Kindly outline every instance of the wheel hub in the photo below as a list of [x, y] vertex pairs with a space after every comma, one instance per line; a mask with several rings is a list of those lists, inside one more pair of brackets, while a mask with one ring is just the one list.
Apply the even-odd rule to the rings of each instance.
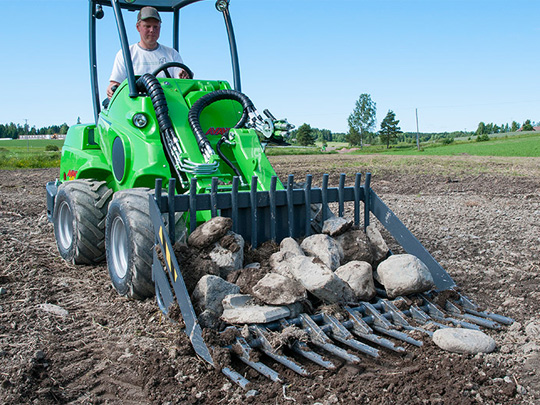
[[111, 229], [111, 261], [110, 266], [117, 276], [122, 279], [126, 276], [128, 268], [128, 241], [126, 229], [124, 222], [121, 217], [118, 216], [114, 218]]

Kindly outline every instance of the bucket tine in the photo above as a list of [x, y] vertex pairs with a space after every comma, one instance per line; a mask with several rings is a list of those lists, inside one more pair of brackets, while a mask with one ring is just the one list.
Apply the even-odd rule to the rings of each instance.
[[257, 336], [260, 343], [260, 348], [265, 354], [281, 364], [289, 368], [293, 371], [303, 376], [310, 376], [309, 372], [289, 358], [288, 357], [278, 353], [277, 352], [268, 341], [262, 328], [258, 326], [251, 329]]
[[465, 312], [473, 315], [491, 319], [499, 323], [506, 325], [510, 325], [514, 323], [514, 319], [500, 315], [481, 311], [478, 310], [478, 306], [471, 301], [465, 296], [459, 294], [460, 298], [456, 303], [461, 306]]
[[[445, 316], [444, 312], [439, 309], [436, 305], [429, 301], [426, 297], [421, 297], [424, 299], [425, 307], [427, 308], [427, 312], [429, 316], [438, 321], [446, 322], [450, 322], [457, 326], [464, 327], [470, 329], [474, 329], [479, 330], [478, 325], [450, 317]], [[424, 308], [419, 308], [422, 310]]]
[[315, 345], [347, 361], [355, 364], [360, 363], [360, 358], [354, 355], [349, 353], [345, 350], [331, 343], [331, 341], [328, 337], [316, 323], [309, 316], [305, 314], [301, 314], [300, 316], [303, 328], [307, 332], [310, 337], [310, 342]]
[[[373, 329], [380, 333], [382, 333], [389, 336], [419, 347], [423, 345], [423, 343], [411, 337], [405, 333], [401, 332], [397, 330], [393, 329], [393, 325], [381, 314], [376, 310], [372, 304], [364, 302], [363, 304], [367, 315], [370, 315], [373, 321]], [[411, 330], [416, 328], [409, 326], [407, 329]]]
[[252, 350], [246, 341], [242, 338], [236, 338], [236, 346], [239, 350], [234, 353], [245, 363], [263, 375], [275, 382], [283, 383], [277, 372], [264, 364], [260, 362], [253, 361], [250, 359]]
[[240, 386], [241, 388], [246, 389], [246, 388], [250, 383], [251, 382], [242, 376], [242, 375], [235, 371], [227, 367], [228, 368], [222, 368], [222, 373], [226, 376], [232, 381]]
[[330, 326], [332, 333], [332, 337], [336, 340], [350, 347], [363, 353], [371, 356], [377, 358], [379, 357], [379, 350], [365, 344], [354, 339], [352, 334], [334, 317], [328, 314], [323, 313], [323, 319], [326, 325]]
[[[299, 340], [297, 340], [291, 344], [290, 349], [296, 353], [313, 362], [327, 369], [331, 370], [335, 370], [336, 366], [331, 362], [325, 359], [317, 353], [311, 350], [307, 344]], [[280, 324], [283, 329], [290, 325], [290, 323], [282, 319], [280, 322]]]
[[315, 352], [309, 349], [308, 345], [300, 341], [296, 341], [291, 347], [294, 352], [319, 365], [327, 369], [331, 370], [335, 370], [336, 366], [332, 362], [325, 360], [322, 356]]
[[449, 313], [458, 318], [465, 319], [463, 320], [469, 321], [477, 325], [492, 329], [500, 329], [501, 325], [495, 321], [483, 318], [483, 317], [470, 314], [466, 314], [462, 313], [458, 307], [451, 302], [447, 301], [445, 304], [445, 308]]
[[346, 309], [349, 313], [349, 319], [352, 323], [352, 331], [359, 337], [381, 346], [390, 350], [400, 353], [405, 352], [404, 348], [399, 346], [395, 346], [395, 344], [389, 340], [374, 334], [373, 331], [365, 321], [356, 313], [350, 308], [346, 306]]

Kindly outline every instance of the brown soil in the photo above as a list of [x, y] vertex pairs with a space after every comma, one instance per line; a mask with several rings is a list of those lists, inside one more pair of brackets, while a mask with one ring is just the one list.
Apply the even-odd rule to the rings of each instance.
[[[308, 363], [303, 363], [312, 377], [300, 377], [263, 356], [261, 360], [276, 369], [285, 381], [284, 385], [272, 383], [246, 367], [233, 356], [220, 352], [213, 354], [251, 380], [259, 395], [252, 396], [197, 358], [180, 325], [164, 318], [153, 299], [134, 301], [119, 297], [110, 284], [106, 266], [75, 266], [65, 263], [57, 254], [52, 226], [47, 220], [44, 184], [58, 176], [57, 170], [0, 171], [0, 395], [0, 403], [132, 403], [136, 404], [191, 403], [209, 404], [224, 403], [378, 403], [469, 403], [510, 404], [539, 402], [540, 338], [525, 330], [533, 321], [540, 322], [540, 238], [540, 159], [462, 158], [390, 158], [332, 155], [319, 158], [294, 156], [271, 158], [281, 177], [293, 172], [300, 180], [309, 172], [314, 175], [314, 184], [320, 183], [320, 173], [329, 172], [331, 185], [336, 185], [340, 172], [348, 173], [350, 183], [355, 172], [373, 171], [372, 187], [396, 213], [449, 273], [467, 296], [488, 310], [515, 318], [516, 323], [499, 331], [487, 331], [498, 343], [497, 352], [477, 356], [453, 354], [442, 351], [427, 339], [423, 348], [407, 346], [405, 355], [385, 351], [379, 359], [362, 356], [360, 365], [341, 364], [336, 371], [327, 371]], [[53, 304], [67, 311], [67, 315], [48, 311], [40, 304]]]

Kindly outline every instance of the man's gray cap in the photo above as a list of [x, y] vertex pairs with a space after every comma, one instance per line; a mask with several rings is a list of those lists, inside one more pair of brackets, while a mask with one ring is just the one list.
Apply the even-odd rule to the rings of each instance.
[[153, 7], [143, 7], [139, 12], [137, 21], [145, 20], [151, 18], [155, 19], [161, 22], [161, 19], [159, 14], [157, 10]]

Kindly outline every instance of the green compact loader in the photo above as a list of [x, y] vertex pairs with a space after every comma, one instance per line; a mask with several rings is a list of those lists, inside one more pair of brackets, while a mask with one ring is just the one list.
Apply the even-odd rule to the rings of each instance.
[[[256, 349], [304, 376], [308, 372], [291, 357], [272, 347], [265, 334], [291, 326], [301, 328], [309, 338], [308, 342], [297, 340], [289, 344], [289, 352], [328, 368], [336, 367], [319, 353], [325, 351], [346, 361], [358, 362], [360, 358], [341, 347], [349, 347], [376, 358], [380, 352], [373, 345], [399, 352], [405, 350], [396, 341], [419, 346], [423, 343], [410, 336], [407, 331], [433, 332], [421, 326], [429, 322], [442, 328], [452, 324], [475, 329], [481, 327], [496, 328], [513, 321], [500, 315], [482, 312], [469, 299], [454, 291], [454, 281], [371, 189], [369, 172], [363, 182], [359, 173], [354, 180], [354, 186], [346, 187], [344, 174], [340, 178], [338, 187], [328, 187], [328, 175], [323, 175], [321, 188], [313, 188], [308, 174], [302, 187], [297, 187], [292, 175], [282, 184], [264, 153], [266, 144], [283, 144], [293, 126], [285, 120], [278, 120], [266, 109], [261, 116], [247, 96], [241, 92], [239, 65], [228, 0], [218, 0], [215, 5], [224, 18], [231, 54], [234, 89], [224, 80], [195, 79], [188, 65], [167, 62], [150, 74], [134, 76], [123, 14], [153, 5], [160, 13], [173, 13], [173, 48], [178, 49], [180, 9], [202, 0], [89, 0], [90, 64], [95, 123], [72, 126], [69, 130], [63, 147], [59, 179], [46, 185], [48, 216], [53, 223], [59, 253], [66, 261], [77, 264], [96, 264], [106, 260], [112, 284], [119, 293], [130, 298], [143, 299], [155, 295], [160, 308], [166, 315], [177, 302], [181, 310], [186, 332], [199, 356], [214, 366], [212, 350], [203, 339], [202, 330], [183, 280], [172, 246], [183, 235], [187, 235], [199, 225], [218, 215], [232, 218], [233, 231], [243, 236], [253, 248], [268, 240], [279, 242], [286, 237], [300, 238], [312, 234], [332, 213], [330, 207], [337, 207], [337, 216], [344, 216], [346, 202], [354, 207], [354, 225], [367, 227], [373, 215], [407, 252], [416, 256], [429, 268], [436, 286], [433, 291], [417, 295], [413, 304], [402, 310], [379, 289], [376, 299], [343, 308], [349, 313], [349, 320], [339, 321], [329, 313], [301, 314], [271, 323], [249, 325], [250, 338], [239, 331], [232, 352], [251, 367], [275, 381], [282, 381], [274, 370], [250, 356], [250, 351]], [[96, 22], [104, 17], [104, 6], [112, 10], [117, 26], [128, 78], [119, 85], [111, 99], [100, 104], [97, 75]], [[228, 366], [220, 370], [243, 388], [250, 382]], [[178, 66], [189, 72], [191, 79], [172, 78], [167, 70]], [[447, 299], [434, 301], [435, 296], [442, 292]], [[162, 71], [166, 77], [155, 77]]]

